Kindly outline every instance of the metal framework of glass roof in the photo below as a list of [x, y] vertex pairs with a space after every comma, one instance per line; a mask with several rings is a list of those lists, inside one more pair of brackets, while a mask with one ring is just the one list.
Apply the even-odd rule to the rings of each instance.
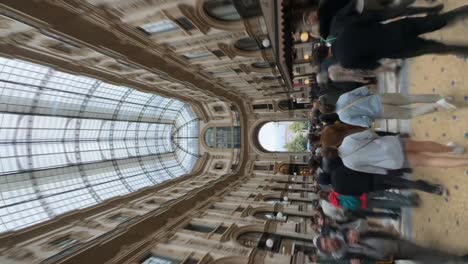
[[128, 194], [190, 173], [199, 157], [199, 121], [189, 105], [177, 100], [138, 91], [127, 87], [117, 86], [84, 76], [73, 75], [28, 62], [0, 57], [0, 232], [16, 230], [51, 219], [66, 212], [91, 206], [113, 197]]

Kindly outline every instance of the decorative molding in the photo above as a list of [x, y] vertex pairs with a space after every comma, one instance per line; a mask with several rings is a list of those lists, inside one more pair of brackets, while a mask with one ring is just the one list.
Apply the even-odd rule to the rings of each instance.
[[268, 49], [263, 50], [261, 49], [253, 51], [248, 51], [242, 50], [236, 47], [235, 44], [238, 40], [242, 39], [243, 37], [239, 38], [236, 38], [231, 40], [230, 44], [228, 46], [229, 52], [235, 55], [245, 57], [258, 58], [262, 58], [262, 55], [265, 50], [270, 50]]
[[[69, 231], [71, 232], [62, 233], [49, 237], [45, 242], [39, 245], [40, 249], [44, 251], [59, 251], [59, 252], [67, 249], [68, 248], [73, 246], [84, 242], [93, 236], [89, 232], [85, 231]], [[74, 239], [78, 240], [74, 243], [65, 248], [61, 248], [51, 244], [52, 242], [66, 236], [68, 236], [73, 239]]]
[[14, 247], [2, 252], [1, 255], [3, 255], [7, 257], [5, 258], [11, 259], [15, 261], [21, 261], [24, 263], [33, 263], [38, 262], [37, 257], [33, 251], [29, 249], [22, 247]]
[[195, 7], [195, 12], [200, 19], [207, 25], [210, 27], [219, 29], [227, 31], [234, 31], [245, 30], [245, 28], [243, 20], [235, 21], [225, 21], [219, 20], [210, 16], [210, 15], [205, 12], [204, 7], [204, 0], [196, 0]]
[[33, 40], [37, 33], [36, 31], [22, 31], [24, 32], [19, 32], [10, 34], [6, 37], [10, 39], [10, 40], [19, 44], [26, 45]]
[[250, 256], [249, 255], [249, 260], [248, 264], [264, 264], [265, 262], [266, 255], [267, 253], [265, 251], [257, 249], [254, 249]]
[[10, 28], [12, 23], [13, 23], [13, 21], [4, 17], [0, 16], [0, 29], [8, 29]]

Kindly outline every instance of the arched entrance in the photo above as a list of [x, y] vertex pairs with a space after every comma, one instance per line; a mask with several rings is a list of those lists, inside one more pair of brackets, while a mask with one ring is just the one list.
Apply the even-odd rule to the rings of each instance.
[[269, 152], [305, 152], [310, 149], [308, 139], [308, 134], [309, 126], [308, 122], [302, 121], [280, 121], [276, 122], [267, 122], [261, 126], [258, 132], [258, 140], [261, 148]]

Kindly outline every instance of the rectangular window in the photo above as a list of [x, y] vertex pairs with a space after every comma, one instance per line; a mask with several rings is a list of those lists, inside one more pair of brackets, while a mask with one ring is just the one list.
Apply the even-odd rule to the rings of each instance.
[[219, 211], [223, 211], [232, 212], [233, 210], [233, 208], [229, 208], [225, 206], [213, 205], [208, 209], [210, 209]]
[[213, 227], [204, 226], [195, 224], [189, 224], [183, 228], [186, 230], [192, 231], [196, 232], [207, 233], [209, 233], [213, 232], [215, 228]]
[[270, 104], [255, 104], [254, 106], [253, 104], [253, 109], [255, 110], [259, 110], [272, 109], [272, 105]]
[[228, 228], [224, 226], [219, 226], [215, 231], [214, 233], [219, 234], [224, 234], [224, 233]]
[[113, 215], [109, 217], [109, 219], [116, 222], [120, 222], [121, 223], [126, 221], [130, 219], [130, 216], [120, 213]]
[[216, 148], [240, 148], [241, 144], [241, 133], [240, 126], [236, 126], [232, 127], [216, 127], [210, 128], [206, 131], [205, 136], [205, 140], [209, 147]]
[[180, 261], [173, 259], [170, 258], [153, 255], [152, 255], [148, 257], [140, 264], [177, 264], [181, 263]]
[[174, 21], [187, 31], [192, 30], [196, 28], [191, 22], [190, 20], [185, 17], [180, 17], [175, 19], [174, 20]]
[[139, 28], [150, 35], [164, 33], [174, 31], [179, 29], [179, 27], [175, 23], [170, 20], [165, 20], [157, 21], [157, 22], [145, 24]]
[[213, 108], [215, 112], [224, 112], [224, 107], [222, 106], [214, 106]]
[[187, 59], [196, 59], [210, 56], [212, 54], [206, 50], [198, 50], [200, 51], [195, 51], [184, 53], [183, 56]]
[[254, 165], [254, 168], [252, 169], [259, 171], [268, 171], [268, 166], [266, 165]]
[[225, 53], [220, 50], [216, 50], [212, 51], [213, 54], [219, 58], [225, 57], [226, 56]]
[[69, 235], [65, 235], [48, 243], [51, 245], [55, 247], [62, 248], [66, 248], [78, 242], [78, 240], [74, 238]]

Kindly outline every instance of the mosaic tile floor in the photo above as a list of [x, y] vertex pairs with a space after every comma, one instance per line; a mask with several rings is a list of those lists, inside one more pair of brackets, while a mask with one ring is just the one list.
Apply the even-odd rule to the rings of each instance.
[[[466, 108], [446, 113], [439, 113], [415, 119], [411, 123], [412, 136], [418, 140], [433, 140], [441, 143], [456, 142], [468, 148], [468, 58], [458, 58], [454, 56], [425, 56], [409, 61], [409, 93], [437, 93], [454, 96], [457, 103]], [[421, 194], [423, 201], [422, 207], [414, 210], [412, 216], [413, 223], [412, 227], [414, 239], [423, 244], [463, 254], [468, 253], [468, 168], [458, 169], [415, 169], [414, 178], [420, 178], [444, 184], [449, 190], [450, 196], [446, 199], [431, 195]], [[448, 42], [459, 42], [468, 43], [468, 19], [453, 27], [428, 35], [427, 37]], [[446, 4], [445, 10], [450, 10], [464, 4], [468, 4], [468, 0], [447, 0], [442, 2]], [[423, 3], [428, 1], [417, 1]]]

